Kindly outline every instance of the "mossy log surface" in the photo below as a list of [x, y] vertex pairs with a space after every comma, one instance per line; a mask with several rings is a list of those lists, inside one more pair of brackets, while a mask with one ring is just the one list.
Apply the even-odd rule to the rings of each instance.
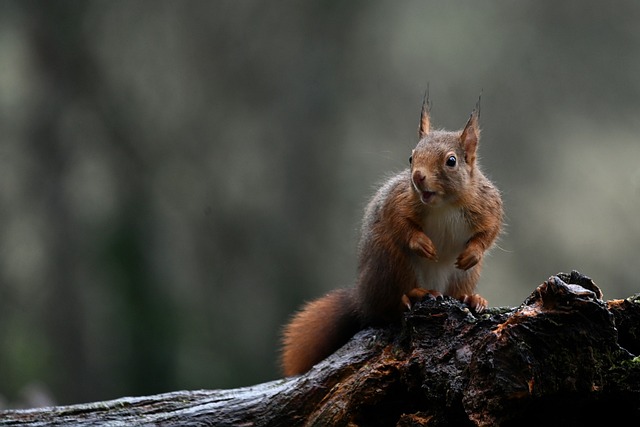
[[0, 412], [0, 426], [102, 425], [303, 426], [491, 426], [616, 425], [640, 416], [640, 295], [622, 300], [603, 301], [601, 291], [589, 277], [573, 272], [551, 277], [536, 289], [518, 308], [492, 308], [479, 316], [451, 298], [431, 299], [418, 303], [406, 314], [402, 325], [360, 331], [348, 344], [304, 375], [233, 390], [181, 391], [146, 397], [132, 397], [87, 404]]

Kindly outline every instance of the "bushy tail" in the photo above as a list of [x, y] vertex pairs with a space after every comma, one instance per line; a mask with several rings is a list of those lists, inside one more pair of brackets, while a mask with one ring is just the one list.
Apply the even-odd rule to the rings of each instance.
[[321, 298], [306, 304], [292, 319], [285, 328], [283, 336], [282, 367], [284, 375], [288, 376], [300, 374], [308, 371], [311, 367], [331, 354], [349, 340], [360, 328], [352, 290], [348, 289], [338, 289]]

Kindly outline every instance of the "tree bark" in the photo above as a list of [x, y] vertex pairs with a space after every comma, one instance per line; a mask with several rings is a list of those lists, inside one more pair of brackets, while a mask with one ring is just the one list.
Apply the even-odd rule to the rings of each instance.
[[640, 417], [640, 357], [636, 357], [640, 352], [640, 295], [604, 302], [600, 290], [589, 277], [573, 272], [551, 277], [536, 289], [518, 308], [492, 308], [481, 314], [475, 314], [452, 298], [431, 299], [418, 303], [405, 316], [402, 324], [380, 329], [369, 328], [360, 332], [344, 347], [303, 375], [234, 390], [186, 391], [78, 405], [0, 412], [0, 425], [31, 426], [66, 425], [169, 425], [247, 426], [494, 426], [614, 425]]

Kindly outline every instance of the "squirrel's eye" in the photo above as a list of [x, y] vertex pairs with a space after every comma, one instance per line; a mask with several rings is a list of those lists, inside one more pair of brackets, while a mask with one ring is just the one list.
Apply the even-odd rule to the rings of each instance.
[[456, 157], [452, 155], [450, 156], [449, 156], [446, 162], [446, 165], [450, 167], [454, 167], [456, 164], [457, 159], [456, 158]]
[[411, 166], [412, 162], [412, 156], [410, 156], [409, 159], [409, 163]]

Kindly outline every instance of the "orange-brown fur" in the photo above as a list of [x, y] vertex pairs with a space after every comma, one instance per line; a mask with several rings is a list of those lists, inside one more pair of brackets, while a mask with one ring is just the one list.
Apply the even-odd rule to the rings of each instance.
[[283, 338], [283, 345], [282, 362], [284, 374], [288, 376], [308, 371], [314, 364], [328, 356], [347, 341], [354, 334], [361, 328], [357, 320], [355, 300], [352, 295], [352, 289], [337, 289], [323, 297], [307, 304], [293, 318], [285, 330]]
[[358, 273], [355, 288], [340, 289], [308, 304], [295, 315], [284, 331], [282, 362], [285, 375], [304, 373], [345, 343], [357, 330], [368, 325], [385, 325], [400, 320], [402, 312], [416, 300], [428, 294], [445, 294], [459, 299], [480, 312], [486, 307], [487, 301], [475, 292], [484, 253], [491, 247], [498, 236], [502, 225], [503, 210], [499, 192], [477, 166], [476, 153], [479, 139], [478, 114], [475, 110], [461, 132], [431, 131], [429, 111], [424, 105], [420, 122], [418, 144], [412, 153], [411, 167], [389, 179], [372, 198], [365, 211], [358, 250]]

